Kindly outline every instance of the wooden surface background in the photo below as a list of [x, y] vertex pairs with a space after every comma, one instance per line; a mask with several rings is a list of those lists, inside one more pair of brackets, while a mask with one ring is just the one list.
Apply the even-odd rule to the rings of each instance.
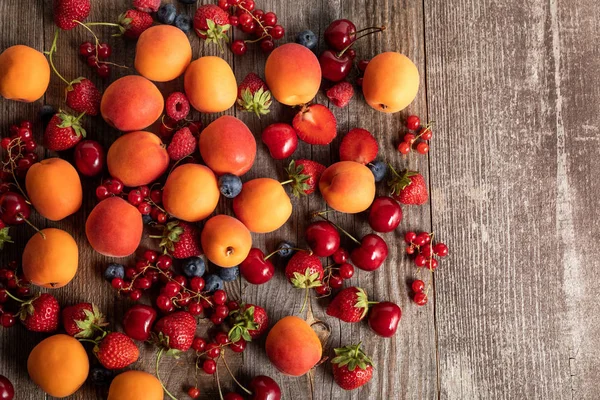
[[[243, 383], [260, 373], [277, 379], [286, 399], [598, 399], [600, 390], [600, 301], [597, 242], [600, 183], [599, 133], [600, 123], [600, 6], [595, 0], [503, 0], [386, 0], [288, 1], [257, 0], [258, 8], [275, 11], [286, 31], [285, 41], [292, 41], [299, 31], [309, 28], [320, 36], [330, 21], [344, 16], [360, 27], [385, 24], [390, 29], [382, 36], [372, 36], [356, 45], [358, 58], [369, 58], [385, 50], [402, 51], [418, 65], [422, 86], [416, 101], [406, 111], [388, 116], [370, 109], [359, 94], [346, 109], [332, 108], [338, 120], [340, 137], [352, 127], [364, 127], [379, 139], [382, 157], [398, 165], [419, 169], [430, 182], [431, 201], [423, 207], [404, 207], [405, 219], [396, 233], [385, 235], [391, 251], [385, 266], [373, 273], [359, 271], [350, 283], [364, 287], [374, 299], [395, 301], [404, 309], [399, 331], [391, 340], [374, 337], [365, 324], [346, 324], [326, 317], [321, 303], [315, 302], [315, 315], [331, 324], [330, 347], [361, 341], [377, 363], [372, 383], [354, 392], [343, 392], [333, 382], [329, 364], [316, 369], [313, 390], [306, 378], [288, 378], [276, 372], [265, 357], [261, 342], [250, 344], [243, 356], [230, 360]], [[119, 298], [100, 275], [108, 260], [92, 252], [82, 230], [86, 216], [96, 202], [91, 192], [98, 182], [86, 179], [87, 195], [80, 213], [54, 224], [33, 216], [37, 226], [57, 226], [73, 233], [81, 247], [80, 271], [71, 285], [53, 292], [64, 305], [80, 301], [96, 302], [117, 327], [130, 302]], [[17, 43], [48, 51], [52, 40], [51, 0], [1, 0], [0, 50]], [[451, 256], [441, 262], [427, 306], [420, 308], [411, 303], [407, 284], [416, 270], [403, 254], [402, 234], [409, 229], [432, 230], [450, 246]], [[44, 395], [27, 379], [26, 356], [42, 337], [18, 327], [0, 331], [0, 374], [8, 375], [17, 387], [17, 399], [44, 399]], [[302, 293], [292, 290], [280, 272], [268, 285], [254, 286], [238, 281], [228, 285], [229, 293], [266, 308], [272, 321], [299, 311]], [[403, 159], [395, 150], [409, 112], [437, 121], [429, 157], [413, 155]], [[23, 119], [36, 119], [36, 136], [41, 139], [42, 129], [36, 114], [42, 104], [63, 105], [63, 85], [55, 76], [44, 99], [31, 105], [0, 100], [1, 134], [6, 135], [9, 125]], [[323, 199], [315, 195], [294, 202], [295, 212], [287, 225], [275, 233], [254, 236], [256, 246], [270, 250], [281, 238], [301, 242], [309, 212], [324, 208]], [[77, 45], [90, 38], [82, 28], [60, 35], [57, 67], [69, 79], [85, 75], [104, 89], [109, 83], [98, 80], [77, 54]], [[179, 397], [194, 380], [193, 360], [164, 361], [161, 372], [169, 388]], [[225, 53], [239, 81], [250, 71], [262, 73], [265, 56], [257, 50], [240, 57]], [[258, 138], [262, 128], [274, 121], [291, 121], [292, 110], [275, 105], [271, 114], [260, 120], [232, 109], [227, 112], [244, 120]], [[89, 21], [112, 21], [130, 5], [126, 0], [94, 0]], [[282, 178], [284, 163], [273, 161], [260, 143], [257, 163], [243, 180], [264, 176]], [[339, 138], [329, 147], [301, 144], [294, 157], [311, 158], [327, 164], [336, 161]], [[109, 37], [112, 30], [98, 30], [114, 49], [113, 61], [132, 66], [135, 43]], [[8, 246], [0, 256], [3, 264], [19, 257], [32, 231], [23, 226], [12, 231], [17, 244]], [[98, 117], [85, 120], [89, 136], [108, 145], [118, 135]], [[365, 216], [336, 216], [336, 221], [360, 236], [368, 231]], [[72, 399], [105, 399], [105, 390], [86, 384]], [[214, 379], [200, 373], [203, 398], [218, 398]], [[219, 52], [190, 35], [195, 57]], [[134, 368], [152, 370], [155, 353], [148, 347]], [[159, 85], [166, 93], [181, 86], [181, 81]], [[217, 211], [231, 214], [229, 201], [222, 200]], [[196, 7], [178, 4], [178, 10], [192, 14]], [[234, 389], [231, 380], [222, 378], [224, 389]], [[320, 93], [316, 100], [326, 105], [328, 99]], [[111, 79], [135, 71], [117, 71]], [[217, 116], [202, 115], [205, 124]]]

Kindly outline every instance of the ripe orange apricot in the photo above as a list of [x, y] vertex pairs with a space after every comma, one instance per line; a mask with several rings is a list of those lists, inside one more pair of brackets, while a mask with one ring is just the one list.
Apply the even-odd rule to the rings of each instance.
[[33, 206], [42, 216], [50, 220], [57, 221], [62, 219], [78, 211], [82, 203], [82, 188], [79, 176], [75, 168], [68, 162], [59, 158], [48, 158], [32, 165], [28, 171], [26, 177], [26, 190]]
[[322, 195], [328, 205], [338, 211], [346, 213], [356, 213], [364, 211], [372, 204], [375, 194], [375, 183], [374, 176], [370, 169], [364, 165], [353, 161], [342, 161], [331, 165], [325, 170], [321, 176], [319, 183], [319, 188]]
[[362, 88], [365, 99], [370, 106], [379, 111], [387, 113], [394, 113], [402, 110], [408, 106], [414, 99], [418, 91], [420, 81], [418, 69], [414, 63], [407, 57], [401, 53], [393, 52], [384, 52], [374, 57], [368, 64], [364, 74]]
[[200, 134], [199, 147], [202, 158], [207, 165], [218, 175], [229, 173], [240, 176], [250, 170], [254, 162], [256, 155], [256, 141], [252, 133], [242, 121], [232, 116], [222, 116], [208, 125]]
[[320, 360], [322, 356], [322, 345], [317, 335], [308, 323], [299, 317], [293, 316], [287, 316], [278, 321], [270, 331], [267, 337], [265, 347], [268, 358], [277, 369], [284, 374], [292, 376], [302, 376], [312, 369]]
[[202, 248], [208, 260], [217, 265], [226, 268], [235, 266], [240, 264], [248, 255], [252, 245], [252, 238], [250, 233], [244, 224], [237, 219], [226, 215], [215, 215], [206, 222], [201, 235], [201, 242]]
[[47, 90], [50, 79], [50, 68], [45, 56], [40, 52], [30, 47], [23, 45], [18, 45], [7, 48], [0, 55], [0, 95], [6, 99], [24, 102], [32, 102], [41, 98]]
[[163, 400], [163, 390], [160, 381], [152, 375], [146, 372], [133, 370], [129, 370], [117, 375], [113, 380], [110, 386], [107, 400]]
[[89, 361], [85, 349], [77, 339], [64, 334], [57, 334], [43, 340], [35, 346], [29, 355], [27, 362], [28, 373], [33, 382], [41, 388], [44, 392], [53, 397], [62, 398], [72, 395], [80, 388], [87, 378], [89, 370]]
[[301, 45], [294, 43], [288, 43], [274, 49], [267, 59], [265, 67], [265, 74], [266, 82], [273, 96], [281, 103], [292, 106], [310, 102], [316, 95], [319, 89], [321, 82], [321, 70], [319, 62], [317, 58], [312, 51]]
[[214, 56], [206, 56], [193, 61], [188, 67], [185, 73], [184, 80], [184, 84], [185, 92], [191, 104], [196, 110], [206, 113], [212, 113], [221, 112], [226, 110], [233, 106], [237, 98], [237, 84], [232, 70], [228, 63], [222, 58]]
[[164, 106], [164, 99], [158, 88], [149, 80], [141, 76], [134, 75], [130, 75], [121, 78], [110, 84], [103, 94], [101, 102], [101, 114], [105, 121], [111, 126], [121, 131], [126, 132], [141, 130], [151, 125], [161, 116]]
[[220, 193], [215, 175], [208, 167], [197, 164], [184, 164], [176, 168], [172, 171], [167, 179], [163, 189], [163, 205], [166, 211], [171, 215], [181, 220], [192, 222], [199, 221], [209, 216], [215, 209], [218, 203]]
[[33, 235], [26, 244], [22, 257], [22, 266], [25, 277], [35, 285], [48, 288], [59, 288], [69, 283], [76, 274], [78, 267], [78, 247], [73, 237], [68, 233], [60, 229], [52, 228], [47, 228]]
[[188, 37], [182, 30], [170, 25], [155, 25], [143, 32], [140, 36], [137, 43], [135, 60], [134, 64], [137, 71], [143, 76], [153, 81], [164, 82], [172, 80], [183, 74], [191, 61], [192, 55], [192, 50]]
[[160, 138], [156, 135], [150, 132], [142, 131], [137, 131], [124, 134], [113, 142], [107, 153], [107, 166], [111, 176], [120, 179], [125, 186], [134, 187], [148, 184], [154, 181], [159, 177], [167, 170], [169, 163], [169, 156], [165, 147]]
[[238, 219], [243, 222], [250, 231], [258, 233], [265, 233], [273, 231], [281, 227], [289, 218], [292, 212], [292, 205], [289, 197], [282, 185], [276, 180], [269, 178], [257, 178], [249, 181], [243, 184], [241, 193], [233, 200], [233, 210]]

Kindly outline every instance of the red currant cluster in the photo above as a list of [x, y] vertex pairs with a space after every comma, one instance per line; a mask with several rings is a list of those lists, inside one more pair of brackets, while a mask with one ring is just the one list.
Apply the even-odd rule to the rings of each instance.
[[112, 52], [111, 47], [105, 43], [100, 43], [96, 45], [90, 42], [83, 42], [79, 48], [79, 54], [86, 58], [86, 63], [102, 78], [106, 78], [110, 75], [111, 69], [109, 63], [101, 60], [105, 60], [109, 58]]
[[346, 249], [340, 247], [333, 253], [332, 258], [336, 266], [326, 268], [324, 272], [324, 278], [321, 286], [315, 287], [315, 292], [320, 296], [324, 297], [330, 295], [332, 289], [340, 289], [343, 285], [343, 281], [352, 278], [355, 271], [353, 265], [349, 263], [350, 255]]
[[142, 186], [132, 189], [126, 195], [124, 192], [124, 184], [118, 179], [113, 177], [104, 180], [96, 189], [96, 196], [100, 201], [112, 196], [124, 196], [128, 202], [134, 206], [136, 206], [142, 215], [149, 215], [155, 221], [161, 224], [167, 221], [168, 216], [165, 210], [160, 207], [162, 200], [162, 189], [152, 189], [147, 186]]
[[357, 66], [359, 70], [359, 75], [356, 79], [356, 82], [357, 86], [362, 87], [364, 73], [367, 67], [370, 60], [364, 59], [358, 62]]
[[407, 118], [406, 127], [415, 133], [408, 133], [404, 135], [403, 140], [398, 146], [398, 150], [401, 154], [405, 155], [409, 153], [415, 144], [416, 144], [415, 150], [422, 155], [429, 153], [429, 146], [428, 141], [430, 141], [432, 137], [432, 129], [433, 121], [422, 127], [419, 117], [415, 115], [412, 115]]
[[[448, 249], [447, 245], [441, 242], [433, 243], [433, 233], [421, 232], [417, 234], [411, 231], [406, 233], [404, 239], [407, 244], [406, 253], [410, 255], [414, 255], [414, 262], [420, 274], [421, 269], [426, 268], [432, 273], [438, 266], [438, 261], [434, 256], [443, 257], [448, 256]], [[427, 293], [423, 280], [418, 279], [413, 281], [411, 286], [413, 293], [413, 300], [416, 304], [421, 306], [426, 304], [428, 300]]]
[[10, 296], [7, 291], [12, 290], [14, 295], [18, 297], [24, 297], [30, 295], [31, 293], [30, 283], [24, 278], [22, 274], [17, 274], [17, 263], [13, 261], [6, 267], [0, 269], [0, 325], [6, 328], [14, 326], [16, 322], [15, 314], [7, 311], [4, 307]]
[[34, 163], [38, 161], [38, 157], [35, 152], [37, 145], [33, 138], [32, 123], [29, 121], [23, 121], [18, 125], [12, 125], [10, 128], [10, 136], [2, 138], [0, 142], [2, 149], [6, 150], [6, 154], [3, 160], [0, 178], [3, 182], [7, 181], [13, 178], [13, 173], [20, 178], [24, 178], [28, 170]]
[[255, 9], [255, 4], [254, 0], [219, 0], [218, 6], [230, 14], [229, 21], [230, 25], [234, 27], [238, 27], [245, 33], [251, 35], [251, 39], [241, 40], [243, 39], [234, 40], [231, 45], [232, 52], [237, 55], [242, 55], [246, 53], [248, 48], [248, 44], [255, 43], [259, 43], [261, 50], [265, 53], [270, 53], [275, 47], [274, 41], [283, 38], [285, 31], [283, 27], [277, 24], [277, 16], [273, 11], [265, 12], [260, 9]]

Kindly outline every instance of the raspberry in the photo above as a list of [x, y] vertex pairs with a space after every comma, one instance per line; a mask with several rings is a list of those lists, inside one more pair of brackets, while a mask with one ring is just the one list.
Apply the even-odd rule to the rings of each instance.
[[167, 98], [166, 103], [166, 112], [169, 117], [175, 121], [180, 121], [186, 118], [190, 111], [190, 105], [188, 100], [185, 94], [181, 92], [175, 92], [170, 94]]
[[352, 98], [354, 94], [354, 90], [352, 85], [347, 82], [340, 82], [327, 90], [326, 94], [332, 103], [338, 107], [342, 108], [346, 106]]
[[134, 0], [133, 3], [134, 8], [135, 8], [140, 11], [149, 13], [152, 12], [157, 12], [161, 4], [161, 0]]

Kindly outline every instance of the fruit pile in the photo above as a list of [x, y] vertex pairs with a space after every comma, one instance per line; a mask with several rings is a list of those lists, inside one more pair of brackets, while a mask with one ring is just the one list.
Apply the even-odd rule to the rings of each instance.
[[[385, 27], [359, 29], [347, 19], [333, 21], [323, 34], [329, 48], [316, 57], [317, 36], [308, 29], [297, 34], [296, 43], [276, 44], [286, 34], [275, 13], [257, 9], [254, 0], [224, 0], [195, 7], [193, 20], [184, 7], [197, 2], [180, 0], [179, 7], [156, 0], [137, 0], [113, 22], [85, 22], [91, 10], [90, 0], [54, 0], [54, 21], [58, 29], [50, 50], [44, 53], [19, 44], [0, 53], [0, 95], [6, 99], [32, 103], [43, 96], [53, 75], [65, 84], [65, 103], [42, 107], [43, 145], [52, 157], [38, 160], [36, 124], [26, 120], [9, 127], [0, 144], [4, 154], [0, 176], [0, 249], [13, 243], [8, 231], [26, 223], [31, 232], [20, 261], [0, 267], [0, 326], [11, 329], [19, 320], [26, 330], [50, 334], [29, 353], [27, 368], [31, 380], [52, 397], [69, 397], [87, 380], [107, 387], [108, 399], [133, 398], [148, 399], [176, 398], [159, 376], [159, 365], [188, 354], [180, 363], [196, 370], [196, 380], [186, 388], [188, 398], [199, 398], [203, 392], [197, 373], [214, 374], [222, 399], [281, 399], [281, 389], [275, 379], [260, 374], [242, 386], [229, 368], [226, 358], [245, 351], [251, 342], [266, 335], [263, 348], [257, 343], [251, 351], [264, 351], [274, 368], [287, 376], [301, 376], [329, 362], [335, 382], [345, 390], [354, 390], [372, 380], [375, 362], [356, 343], [329, 350], [326, 336], [313, 330], [313, 297], [321, 298], [326, 316], [350, 323], [364, 323], [378, 336], [386, 339], [396, 334], [403, 313], [396, 303], [371, 299], [363, 288], [352, 285], [351, 278], [385, 267], [390, 249], [400, 246], [394, 235], [403, 221], [402, 206], [423, 205], [429, 200], [427, 182], [417, 170], [401, 170], [378, 158], [381, 144], [370, 131], [357, 126], [341, 134], [331, 109], [313, 100], [321, 88], [337, 108], [358, 100], [348, 79], [357, 53], [351, 46], [363, 36], [384, 31]], [[93, 251], [110, 258], [131, 257], [120, 263], [108, 262], [101, 275], [129, 307], [120, 325], [106, 317], [96, 305], [86, 302], [65, 306], [51, 293], [76, 279], [79, 263], [79, 245], [70, 232], [56, 228], [39, 229], [29, 220], [33, 211], [49, 221], [61, 221], [80, 211], [84, 196], [95, 197], [95, 207], [86, 215], [85, 236]], [[370, 107], [390, 114], [405, 109], [416, 96], [420, 82], [417, 68], [405, 55], [387, 51], [357, 65], [360, 76], [355, 80]], [[128, 74], [99, 89], [89, 78], [65, 79], [54, 63], [59, 36], [76, 29], [95, 39], [81, 44], [77, 50], [99, 77], [110, 79], [112, 46], [99, 39], [94, 29], [115, 28], [118, 36], [137, 41], [133, 65], [138, 74]], [[277, 273], [276, 263], [282, 264], [291, 295], [304, 296], [303, 306], [270, 325], [266, 309], [230, 295], [227, 283], [242, 279], [252, 285], [266, 285]], [[266, 55], [263, 77], [252, 71], [238, 84], [230, 66], [222, 57], [204, 56], [192, 61], [191, 29], [200, 39], [220, 45], [231, 40], [232, 27], [238, 27], [247, 38], [234, 40], [229, 49], [236, 55], [245, 54], [255, 42]], [[411, 295], [416, 305], [426, 305], [429, 285], [419, 276], [426, 267], [432, 275], [449, 248], [430, 233], [407, 232], [404, 237], [417, 269]], [[282, 237], [276, 248], [264, 249], [252, 244], [257, 235], [277, 231], [289, 221], [299, 196], [321, 196], [329, 209], [301, 216], [309, 222], [299, 244]], [[236, 107], [259, 118], [269, 113], [273, 102], [297, 108], [293, 117], [267, 125], [261, 133], [262, 150], [248, 126], [234, 115], [213, 116]], [[413, 147], [421, 154], [428, 153], [432, 124], [423, 125], [413, 114], [405, 121], [409, 132], [397, 150], [406, 155]], [[340, 133], [339, 160], [327, 166], [309, 159], [292, 158], [300, 140], [315, 146], [329, 146]], [[265, 149], [274, 160], [286, 160], [286, 168], [252, 180], [245, 176]], [[91, 118], [118, 131], [106, 150], [98, 141], [87, 139], [84, 127]], [[371, 231], [360, 238], [335, 223], [342, 214], [365, 213]], [[118, 371], [133, 365], [148, 347], [139, 346], [144, 341], [156, 351], [156, 371]], [[222, 393], [219, 370], [225, 368], [239, 387], [238, 392]], [[170, 82], [183, 76], [183, 87], [164, 96], [154, 82]], [[12, 400], [15, 389], [6, 377], [0, 376], [0, 398]], [[82, 179], [94, 183], [95, 193], [84, 193]], [[211, 122], [205, 126], [191, 113], [203, 113]], [[219, 203], [232, 206], [226, 214], [216, 212]], [[376, 196], [378, 184], [390, 194]], [[197, 334], [198, 327], [208, 328], [202, 337]]]

